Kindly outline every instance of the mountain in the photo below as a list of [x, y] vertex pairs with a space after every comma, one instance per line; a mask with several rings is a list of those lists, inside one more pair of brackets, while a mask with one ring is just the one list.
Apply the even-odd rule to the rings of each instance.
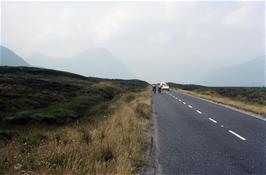
[[102, 78], [125, 79], [130, 79], [135, 78], [134, 76], [126, 66], [120, 60], [107, 50], [103, 48], [90, 48], [76, 55], [66, 58], [54, 58], [39, 54], [30, 55], [29, 59], [33, 61], [31, 62], [34, 66], [43, 67], [66, 71], [75, 73], [86, 76], [98, 77]]
[[265, 72], [265, 56], [263, 56], [253, 60], [237, 65], [217, 69], [210, 72], [198, 82], [200, 84], [210, 86], [235, 86], [254, 87], [260, 87], [265, 86], [266, 79], [264, 78], [266, 77]]
[[0, 66], [30, 66], [30, 64], [29, 64], [22, 58], [15, 53], [9, 49], [5, 47], [1, 46], [0, 47]]

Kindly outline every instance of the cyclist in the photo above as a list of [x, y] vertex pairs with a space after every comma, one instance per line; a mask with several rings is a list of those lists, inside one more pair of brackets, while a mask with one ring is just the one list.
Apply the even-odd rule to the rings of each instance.
[[156, 85], [153, 84], [152, 86], [153, 88], [153, 92], [156, 93]]

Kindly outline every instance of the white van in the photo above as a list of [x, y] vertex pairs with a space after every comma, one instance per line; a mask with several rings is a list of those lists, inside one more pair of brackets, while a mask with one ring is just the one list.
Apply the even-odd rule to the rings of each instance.
[[160, 82], [158, 87], [162, 89], [160, 90], [165, 90], [169, 91], [170, 89], [171, 88], [167, 85], [168, 84], [164, 82]]

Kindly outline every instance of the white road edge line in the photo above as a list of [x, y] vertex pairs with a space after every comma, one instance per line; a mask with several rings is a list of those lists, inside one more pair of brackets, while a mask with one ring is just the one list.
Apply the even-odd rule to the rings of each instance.
[[197, 113], [202, 114], [202, 112], [198, 110], [196, 110]]
[[186, 104], [186, 102], [183, 102], [183, 104]]
[[187, 106], [190, 108], [192, 108], [192, 106], [190, 105]]
[[243, 137], [239, 135], [231, 130], [228, 130], [229, 132], [242, 140], [245, 140], [243, 141], [247, 140]]
[[179, 101], [181, 102], [180, 98]]
[[217, 121], [211, 118], [209, 118], [209, 120], [215, 123], [217, 123]]

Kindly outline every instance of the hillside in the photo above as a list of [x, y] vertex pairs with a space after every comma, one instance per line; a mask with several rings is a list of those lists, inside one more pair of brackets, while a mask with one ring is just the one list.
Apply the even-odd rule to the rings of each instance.
[[226, 67], [214, 70], [210, 72], [197, 83], [200, 84], [210, 86], [236, 86], [241, 87], [239, 86], [246, 87], [261, 87], [265, 86], [266, 77], [265, 72], [265, 56], [263, 56], [256, 59], [237, 65], [232, 66], [230, 67]]
[[113, 100], [123, 93], [131, 91], [137, 91], [146, 87], [148, 83], [137, 80], [113, 80], [94, 78], [89, 78], [70, 73], [45, 69], [22, 67], [0, 67], [0, 117], [0, 123], [15, 123], [20, 124], [33, 123], [37, 123], [60, 124], [75, 120], [86, 114], [91, 114], [101, 111], [97, 108], [103, 108], [109, 102]]
[[138, 174], [141, 167], [148, 163], [148, 158], [143, 153], [143, 148], [147, 146], [149, 139], [146, 138], [145, 131], [150, 126], [151, 100], [150, 89], [147, 89], [147, 83], [139, 80], [114, 80], [86, 77], [71, 73], [46, 69], [23, 67], [8, 67], [2, 66], [0, 72], [0, 174]]
[[29, 64], [22, 58], [12, 51], [5, 47], [1, 46], [0, 47], [0, 66], [30, 66], [30, 64]]
[[103, 48], [90, 48], [76, 55], [70, 57], [64, 58], [55, 58], [47, 56], [40, 54], [34, 54], [28, 57], [31, 61], [32, 65], [36, 66], [66, 71], [75, 73], [80, 74], [86, 76], [91, 76], [105, 78], [110, 78], [131, 79], [135, 77], [130, 71], [127, 66], [123, 63], [109, 51]]

